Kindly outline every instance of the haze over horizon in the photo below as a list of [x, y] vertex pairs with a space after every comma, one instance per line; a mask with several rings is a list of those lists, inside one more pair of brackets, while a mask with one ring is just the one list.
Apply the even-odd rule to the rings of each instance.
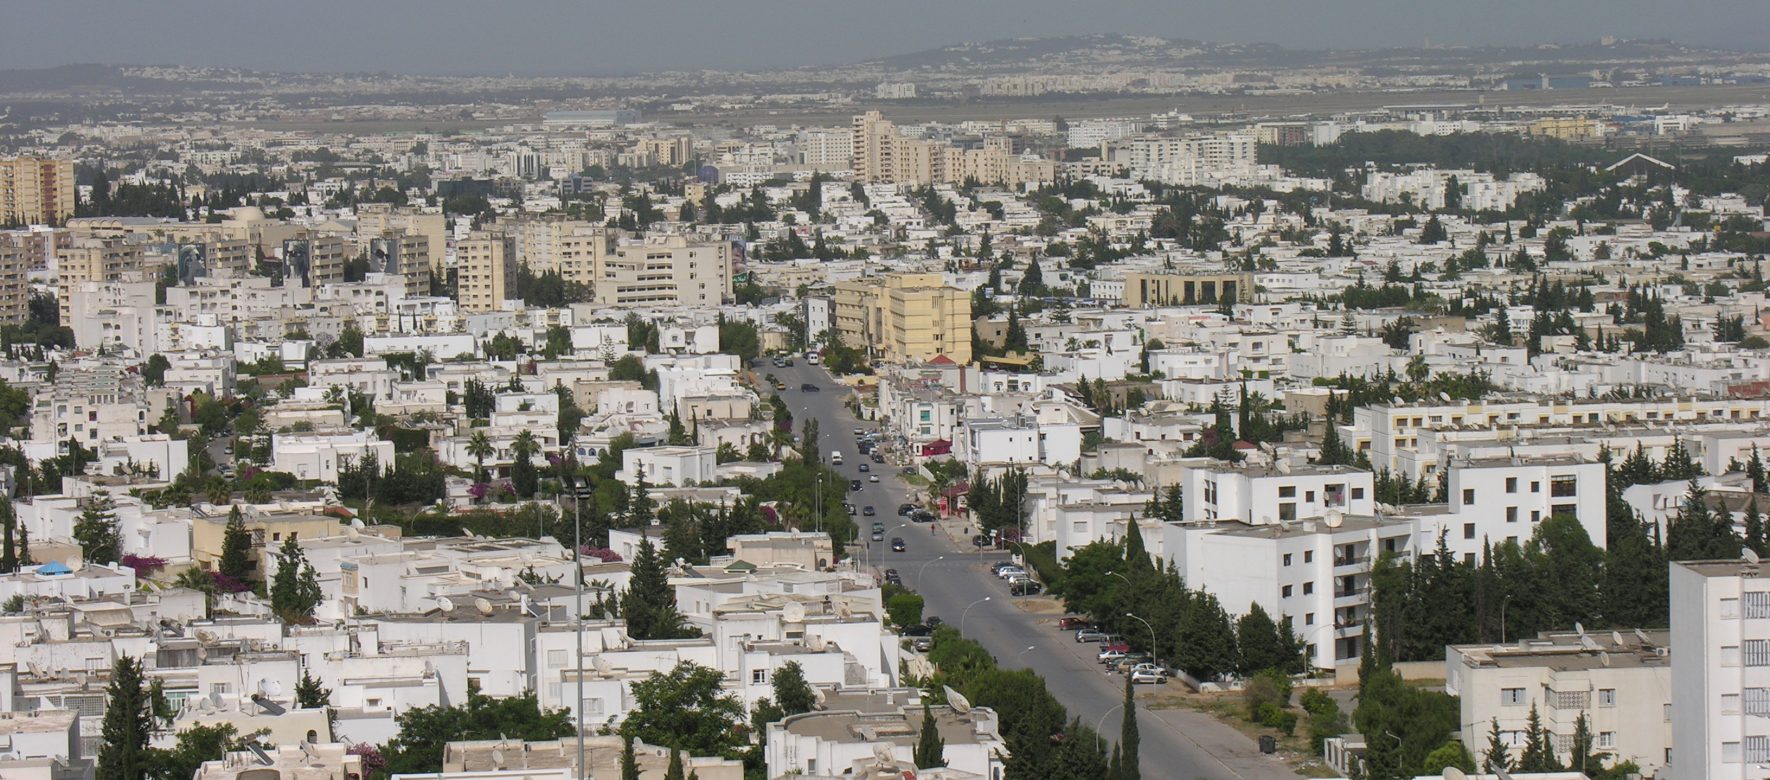
[[1434, 45], [1522, 45], [1593, 41], [1606, 34], [1626, 38], [1668, 38], [1690, 46], [1764, 51], [1770, 4], [1761, 0], [1691, 0], [1680, 4], [1643, 0], [1480, 0], [1433, 8], [1391, 0], [1345, 0], [1332, 4], [1305, 4], [1290, 0], [1196, 0], [1179, 9], [1155, 0], [900, 0], [885, 4], [842, 0], [731, 0], [718, 4], [665, 0], [630, 5], [569, 3], [558, 0], [316, 0], [279, 4], [226, 0], [15, 0], [0, 42], [0, 68], [39, 68], [81, 63], [231, 67], [282, 71], [590, 75], [690, 69], [743, 70], [852, 63], [970, 41], [1101, 33], [1123, 33], [1230, 43], [1271, 43], [1292, 48], [1389, 48]]

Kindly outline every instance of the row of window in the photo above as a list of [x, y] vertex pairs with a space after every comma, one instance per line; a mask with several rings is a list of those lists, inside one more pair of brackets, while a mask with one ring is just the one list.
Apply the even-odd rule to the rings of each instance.
[[[1560, 709], [1583, 709], [1590, 705], [1591, 691], [1556, 691], [1545, 688], [1545, 699], [1549, 707]], [[1501, 688], [1501, 705], [1509, 707], [1527, 705], [1526, 689], [1522, 687]], [[1597, 702], [1599, 707], [1614, 707], [1617, 703], [1617, 690], [1612, 688], [1597, 689]]]

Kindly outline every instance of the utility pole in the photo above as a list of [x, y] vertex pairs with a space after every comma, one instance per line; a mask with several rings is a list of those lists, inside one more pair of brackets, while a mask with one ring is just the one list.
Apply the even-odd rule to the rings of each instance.
[[576, 613], [575, 630], [577, 685], [576, 701], [574, 705], [577, 745], [577, 773], [580, 780], [586, 776], [586, 751], [583, 714], [584, 690], [584, 641], [583, 634], [584, 586], [581, 559], [582, 553], [581, 500], [581, 490], [577, 483], [576, 473], [568, 483], [573, 491], [574, 505], [574, 550], [573, 554], [575, 587], [575, 609]]

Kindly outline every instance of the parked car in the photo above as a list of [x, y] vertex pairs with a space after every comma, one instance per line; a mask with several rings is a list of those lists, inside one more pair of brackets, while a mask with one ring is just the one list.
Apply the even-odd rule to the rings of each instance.
[[901, 584], [901, 577], [898, 571], [895, 568], [885, 569], [883, 576], [884, 581], [896, 584]]
[[[877, 483], [881, 480], [877, 474], [869, 474], [868, 480], [873, 483]], [[863, 471], [865, 467], [863, 463]]]
[[977, 535], [972, 538], [973, 545], [978, 548], [985, 548], [991, 546], [993, 543], [991, 539], [988, 535]]
[[847, 504], [844, 504], [845, 508], [847, 512], [851, 517], [856, 515], [857, 510], [855, 506]]
[[1012, 565], [1003, 566], [995, 570], [996, 576], [1004, 580], [1009, 579], [1015, 576], [1024, 576], [1028, 573], [1022, 566]]
[[869, 505], [864, 507], [863, 506], [862, 514], [865, 516], [874, 516], [876, 513], [875, 508]]
[[927, 636], [933, 632], [926, 624], [916, 624], [910, 626], [904, 627], [901, 632], [902, 636], [911, 637]]
[[1001, 561], [993, 564], [991, 568], [992, 573], [997, 576], [1001, 576], [1002, 570], [1010, 568], [1023, 568], [1018, 564], [1011, 561]]
[[933, 522], [936, 518], [935, 514], [927, 510], [916, 510], [912, 515], [912, 520], [916, 522]]
[[1075, 635], [1075, 639], [1076, 643], [1097, 642], [1104, 641], [1109, 635], [1105, 632], [1096, 628], [1089, 627], [1078, 630]]
[[1129, 673], [1141, 665], [1149, 663], [1149, 657], [1146, 653], [1138, 652], [1128, 652], [1122, 657], [1108, 664], [1108, 673]]
[[882, 531], [876, 530], [871, 533], [871, 540], [875, 542], [884, 541], [884, 535]]
[[929, 615], [924, 617], [924, 622], [931, 630], [937, 628], [943, 624], [943, 620], [937, 616]]
[[813, 383], [802, 383], [801, 388], [801, 392], [819, 392], [821, 388]]
[[905, 503], [899, 506], [897, 510], [897, 516], [910, 516], [915, 512], [915, 508], [913, 504]]
[[1061, 618], [1058, 622], [1058, 629], [1065, 630], [1073, 631], [1093, 627], [1091, 622], [1084, 618], [1075, 616], [1068, 616]]
[[928, 652], [932, 646], [932, 639], [928, 636], [921, 636], [913, 638], [911, 642], [912, 649], [918, 652]]
[[1124, 656], [1126, 651], [1114, 647], [1110, 647], [1101, 651], [1098, 655], [1098, 659], [1105, 663], [1109, 663]]
[[854, 428], [852, 432], [855, 437], [861, 437], [865, 435], [865, 430], [861, 428]]
[[1036, 581], [1029, 579], [1016, 580], [1011, 582], [1009, 588], [1009, 592], [1011, 596], [1032, 596], [1041, 594], [1043, 588], [1041, 584]]
[[873, 463], [882, 464], [885, 462], [884, 457], [881, 453], [874, 451], [870, 453], [870, 457]]
[[906, 543], [902, 537], [894, 537], [891, 543], [891, 547], [894, 552], [902, 552], [906, 551]]
[[861, 480], [850, 480], [850, 491], [857, 491], [861, 489], [862, 485]]
[[1134, 684], [1164, 684], [1167, 680], [1166, 674], [1160, 670], [1154, 669], [1141, 669], [1132, 672], [1130, 676], [1130, 681]]

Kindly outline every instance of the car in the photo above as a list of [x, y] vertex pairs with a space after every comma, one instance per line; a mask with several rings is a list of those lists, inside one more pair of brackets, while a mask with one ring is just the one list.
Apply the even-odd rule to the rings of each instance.
[[870, 465], [864, 462], [859, 464], [858, 468], [859, 472], [864, 473], [870, 472]]
[[876, 512], [874, 507], [870, 505], [863, 507], [862, 514], [865, 516], [874, 516]]
[[894, 552], [905, 552], [907, 548], [905, 541], [902, 537], [896, 537], [892, 539], [891, 548]]
[[1105, 632], [1097, 628], [1089, 627], [1078, 630], [1075, 635], [1075, 639], [1076, 643], [1097, 642], [1104, 641], [1109, 635]]
[[1113, 647], [1101, 651], [1097, 656], [1100, 661], [1104, 663], [1109, 663], [1123, 657], [1126, 651]]
[[899, 572], [893, 568], [887, 568], [883, 574], [883, 579], [888, 582], [901, 582], [901, 578]]
[[819, 386], [812, 383], [802, 383], [800, 390], [803, 392], [820, 392], [821, 388]]
[[1140, 666], [1149, 663], [1149, 657], [1146, 653], [1138, 652], [1127, 652], [1124, 656], [1108, 664], [1107, 669], [1108, 673], [1129, 673]]
[[972, 538], [972, 544], [978, 548], [986, 548], [992, 546], [993, 542], [990, 536], [986, 535], [977, 535]]
[[1060, 630], [1070, 630], [1070, 631], [1093, 627], [1090, 621], [1084, 618], [1075, 616], [1065, 616], [1059, 620], [1057, 625]]
[[918, 652], [928, 652], [932, 646], [932, 639], [928, 636], [920, 636], [912, 639], [911, 644], [912, 649]]
[[850, 491], [858, 491], [862, 488], [862, 484], [860, 480], [851, 480], [849, 487]]
[[872, 483], [876, 483], [880, 482], [880, 477], [876, 474], [869, 474], [868, 481]]
[[871, 524], [871, 530], [875, 532], [882, 532], [886, 529], [884, 523], [880, 521], [876, 521]]
[[884, 536], [883, 531], [876, 530], [871, 533], [871, 540], [875, 542], [882, 541], [884, 540]]
[[776, 367], [784, 367], [784, 362], [781, 358], [777, 357], [772, 360], [773, 365]]
[[909, 516], [915, 512], [915, 505], [908, 503], [904, 503], [899, 506], [897, 510], [897, 516]]
[[796, 364], [793, 359], [789, 357], [784, 360], [784, 367], [792, 367]]
[[777, 380], [773, 384], [774, 388], [778, 391], [785, 391], [786, 387], [785, 383]]
[[846, 505], [846, 510], [848, 515], [852, 517], [857, 514], [857, 508], [851, 505]]
[[1130, 676], [1130, 681], [1134, 684], [1164, 684], [1168, 681], [1166, 674], [1159, 670], [1145, 669], [1146, 670], [1133, 671]]
[[881, 453], [874, 451], [870, 453], [870, 459], [877, 464], [882, 464], [885, 462], [884, 457]]
[[[1129, 669], [1130, 673], [1143, 672], [1155, 672], [1165, 674], [1165, 670], [1154, 663], [1146, 660], [1142, 660], [1133, 664]], [[1133, 656], [1142, 656], [1145, 654], [1139, 653], [1134, 653]]]
[[992, 574], [999, 576], [1004, 568], [1019, 567], [1019, 565], [1010, 561], [995, 562], [991, 567]]
[[996, 576], [1001, 579], [1008, 580], [1018, 577], [1024, 577], [1028, 574], [1024, 568], [1014, 565], [1010, 565], [1001, 568], [996, 571]]
[[936, 518], [935, 514], [927, 509], [918, 510], [912, 515], [912, 519], [916, 522], [933, 522]]
[[1033, 596], [1038, 595], [1042, 592], [1043, 586], [1038, 582], [1028, 579], [1011, 581], [1009, 588], [1009, 592], [1011, 596]]
[[855, 437], [863, 437], [866, 433], [864, 429], [860, 428], [851, 429]]
[[943, 620], [937, 616], [928, 615], [924, 617], [924, 622], [931, 630], [937, 628], [943, 624]]

